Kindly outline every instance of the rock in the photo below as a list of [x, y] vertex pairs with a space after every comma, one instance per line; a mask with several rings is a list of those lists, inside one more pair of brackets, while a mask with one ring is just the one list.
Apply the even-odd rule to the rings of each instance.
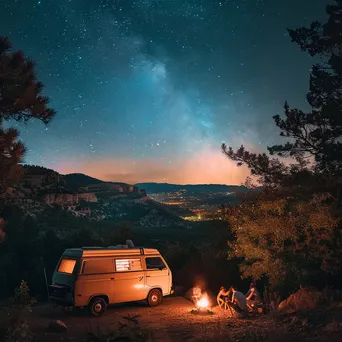
[[301, 321], [302, 326], [308, 326], [309, 323], [308, 318], [303, 318]]
[[257, 308], [257, 312], [261, 314], [262, 312], [263, 314], [263, 308]]
[[278, 307], [279, 311], [290, 313], [303, 310], [311, 310], [315, 308], [322, 303], [323, 297], [321, 293], [314, 289], [310, 289], [302, 288], [295, 293], [290, 295], [287, 299], [281, 302]]
[[53, 332], [60, 333], [66, 332], [67, 331], [67, 327], [65, 323], [59, 320], [55, 320], [57, 321], [50, 322], [49, 326], [49, 330]]

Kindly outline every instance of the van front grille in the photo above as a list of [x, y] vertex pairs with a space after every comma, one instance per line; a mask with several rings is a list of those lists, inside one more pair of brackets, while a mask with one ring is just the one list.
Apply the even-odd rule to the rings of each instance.
[[68, 292], [68, 287], [64, 285], [61, 285], [55, 284], [53, 285], [49, 285], [49, 293], [50, 297], [61, 298], [67, 297], [66, 296]]

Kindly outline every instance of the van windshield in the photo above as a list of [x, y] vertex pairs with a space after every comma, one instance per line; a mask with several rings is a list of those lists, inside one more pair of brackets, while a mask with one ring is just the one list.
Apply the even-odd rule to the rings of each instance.
[[76, 262], [76, 260], [72, 259], [62, 259], [60, 263], [58, 268], [58, 272], [61, 273], [72, 274], [74, 270]]

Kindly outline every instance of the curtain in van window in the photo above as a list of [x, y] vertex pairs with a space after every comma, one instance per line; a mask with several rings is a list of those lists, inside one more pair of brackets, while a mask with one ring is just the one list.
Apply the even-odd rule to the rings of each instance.
[[116, 271], [120, 272], [121, 271], [137, 271], [142, 270], [141, 259], [117, 259], [115, 260], [116, 266]]

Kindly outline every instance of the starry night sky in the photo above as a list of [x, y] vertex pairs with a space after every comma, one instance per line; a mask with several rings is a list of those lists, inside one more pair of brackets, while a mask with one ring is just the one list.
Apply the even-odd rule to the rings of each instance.
[[134, 182], [149, 181], [176, 183], [215, 183], [238, 184], [246, 178], [247, 170], [236, 167], [221, 154], [221, 142], [237, 148], [242, 144], [257, 151], [279, 140], [272, 118], [273, 114], [282, 113], [284, 100], [304, 109], [310, 68], [314, 61], [291, 42], [286, 29], [310, 24], [314, 20], [324, 20], [326, 1], [318, 0], [80, 0], [0, 0], [0, 35], [8, 36], [15, 50], [21, 50], [35, 61], [39, 79], [45, 84], [45, 92], [57, 114], [48, 127], [39, 122], [30, 122], [26, 127], [19, 125], [21, 136], [29, 149], [25, 162], [55, 169], [63, 173], [82, 172], [105, 180]]

